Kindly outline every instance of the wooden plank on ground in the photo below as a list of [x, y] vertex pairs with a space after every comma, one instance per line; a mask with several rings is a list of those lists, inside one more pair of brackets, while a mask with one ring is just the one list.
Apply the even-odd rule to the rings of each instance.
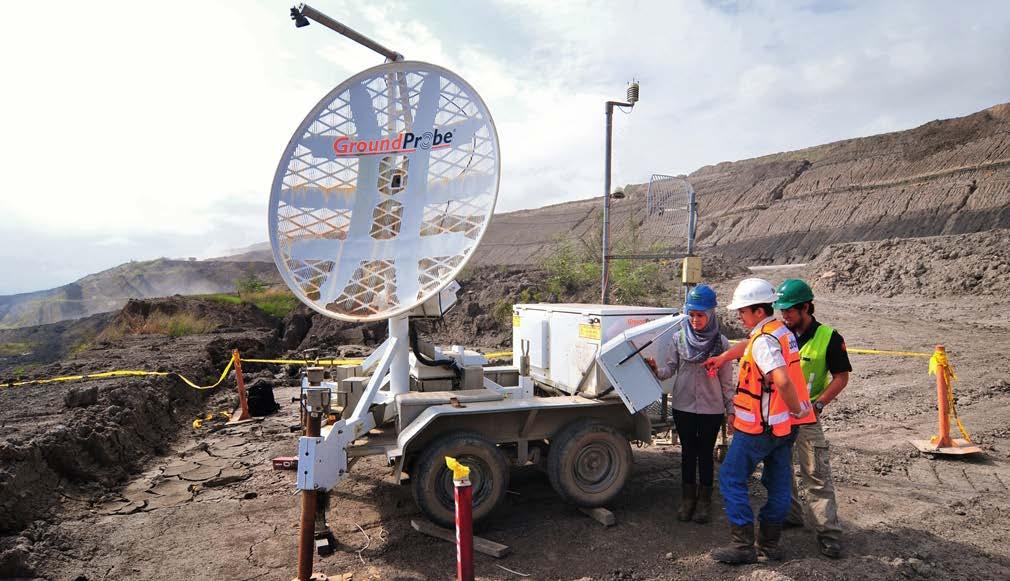
[[606, 527], [612, 526], [616, 524], [616, 517], [612, 512], [605, 508], [600, 507], [594, 508], [586, 508], [580, 507], [579, 510], [584, 514], [592, 518]]
[[[416, 519], [411, 519], [411, 526], [419, 532], [455, 544], [455, 531], [440, 527], [428, 521]], [[501, 558], [506, 556], [512, 552], [509, 546], [498, 543], [476, 536], [473, 537], [475, 550], [483, 554], [496, 558]]]

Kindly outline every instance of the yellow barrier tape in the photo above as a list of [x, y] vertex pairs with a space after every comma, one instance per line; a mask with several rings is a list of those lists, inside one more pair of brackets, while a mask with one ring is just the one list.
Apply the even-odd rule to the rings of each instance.
[[219, 378], [214, 384], [207, 386], [199, 386], [181, 374], [175, 373], [174, 374], [193, 389], [202, 390], [207, 390], [216, 388], [223, 382], [234, 364], [235, 360], [234, 354], [229, 360]]
[[[899, 356], [904, 357], [931, 357], [933, 353], [902, 351], [883, 350], [860, 348], [852, 348], [846, 347], [846, 351], [850, 353], [872, 355]], [[729, 340], [730, 344], [735, 344], [741, 342], [741, 340]]]
[[514, 353], [511, 351], [499, 351], [497, 352], [486, 353], [485, 356], [488, 360], [494, 359], [498, 359], [511, 357]]
[[[222, 383], [234, 364], [234, 360], [230, 359], [218, 380], [210, 386], [200, 386], [184, 376], [176, 372], [165, 372], [134, 370], [119, 370], [88, 374], [58, 377], [45, 379], [23, 381], [4, 384], [0, 384], [0, 388], [47, 384], [60, 382], [103, 379], [122, 377], [161, 376], [175, 375], [193, 389], [202, 390], [209, 390], [217, 387]], [[246, 358], [242, 357], [239, 361], [246, 363], [292, 365], [313, 365], [326, 366], [359, 365], [363, 362], [365, 358], [350, 358], [311, 360], [305, 359], [272, 359]], [[859, 354], [913, 357], [932, 357], [930, 353], [853, 348], [849, 348], [847, 352]], [[499, 359], [508, 358], [513, 355], [513, 351], [498, 351], [484, 354], [487, 359]], [[740, 340], [731, 340], [730, 343], [738, 343]]]
[[118, 370], [88, 374], [58, 377], [54, 378], [16, 382], [0, 385], [0, 388], [9, 387], [10, 388], [29, 385], [38, 385], [70, 381], [93, 380], [126, 377], [156, 376], [161, 377], [173, 375], [177, 377], [192, 388], [199, 390], [209, 390], [217, 387], [222, 383], [234, 364], [234, 357], [231, 357], [218, 380], [214, 384], [207, 386], [200, 386], [178, 372], [167, 372], [132, 370]]
[[97, 379], [103, 379], [119, 377], [142, 376], [163, 376], [172, 375], [172, 372], [156, 372], [129, 370], [119, 370], [89, 374], [57, 377], [53, 378], [36, 380], [31, 380], [9, 383], [4, 386], [9, 387], [14, 387], [28, 385], [32, 385], [53, 383], [71, 381]]
[[240, 362], [245, 363], [281, 364], [296, 365], [317, 365], [321, 366], [360, 365], [364, 360], [364, 358], [323, 359], [319, 360], [274, 359], [251, 359], [242, 357]]
[[957, 378], [945, 352], [938, 350], [932, 354], [929, 362], [928, 373], [933, 376], [940, 372], [944, 374], [947, 391], [948, 407], [955, 420], [957, 426], [962, 436], [967, 442], [972, 443], [971, 438], [960, 419], [956, 409], [955, 400], [953, 390], [953, 383]]
[[930, 357], [931, 353], [902, 351], [893, 351], [869, 349], [853, 348], [846, 348], [849, 353], [877, 355], [883, 355], [907, 357]]

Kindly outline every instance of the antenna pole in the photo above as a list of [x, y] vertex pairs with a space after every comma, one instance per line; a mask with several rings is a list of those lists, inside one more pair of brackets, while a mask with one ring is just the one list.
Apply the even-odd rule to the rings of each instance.
[[306, 4], [302, 3], [298, 6], [291, 8], [291, 16], [298, 28], [309, 24], [306, 19], [310, 19], [380, 54], [390, 61], [404, 61], [403, 55], [384, 46]]

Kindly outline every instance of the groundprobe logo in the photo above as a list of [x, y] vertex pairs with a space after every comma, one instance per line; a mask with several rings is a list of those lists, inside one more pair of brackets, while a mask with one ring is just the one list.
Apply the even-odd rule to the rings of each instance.
[[442, 149], [450, 146], [453, 138], [453, 131], [441, 132], [436, 128], [431, 131], [427, 131], [418, 136], [411, 132], [400, 133], [396, 137], [388, 138], [364, 140], [356, 140], [347, 136], [338, 137], [333, 144], [333, 148], [338, 157], [362, 156], [397, 153], [403, 154], [416, 152], [417, 149], [426, 150]]

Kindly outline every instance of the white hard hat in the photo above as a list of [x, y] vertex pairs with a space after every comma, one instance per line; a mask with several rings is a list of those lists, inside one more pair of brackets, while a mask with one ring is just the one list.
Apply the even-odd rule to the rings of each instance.
[[768, 304], [773, 303], [776, 299], [776, 291], [772, 284], [763, 279], [757, 278], [748, 278], [740, 282], [734, 291], [732, 301], [727, 308], [730, 310], [737, 310], [743, 307], [760, 304]]

